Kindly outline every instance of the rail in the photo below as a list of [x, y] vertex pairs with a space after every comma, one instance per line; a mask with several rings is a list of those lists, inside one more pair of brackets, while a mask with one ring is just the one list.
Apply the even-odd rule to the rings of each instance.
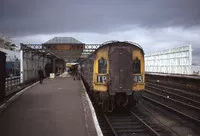
[[142, 125], [148, 129], [150, 133], [156, 136], [160, 136], [155, 130], [144, 121], [142, 120], [144, 119], [142, 119], [137, 115], [131, 111], [131, 113], [141, 124], [142, 122]]
[[167, 88], [168, 87], [160, 86], [156, 86], [155, 84], [151, 84], [147, 83], [146, 86], [146, 88], [149, 88], [154, 90], [154, 92], [157, 92], [164, 95], [176, 100], [183, 102], [187, 104], [194, 105], [192, 106], [199, 107], [200, 109], [200, 96], [198, 97], [199, 96], [192, 93], [189, 93], [185, 91], [176, 90]]
[[145, 100], [153, 103], [167, 109], [168, 110], [169, 110], [183, 117], [188, 119], [193, 122], [199, 125], [200, 124], [200, 120], [199, 119], [188, 114], [182, 111], [178, 110], [178, 108], [175, 108], [166, 104], [165, 102], [165, 104], [160, 102], [160, 101], [154, 99], [156, 98], [152, 98], [147, 96], [143, 96], [144, 101]]
[[104, 117], [107, 123], [112, 131], [113, 135], [115, 136], [126, 135], [130, 135], [134, 134], [137, 135], [141, 135], [143, 134], [149, 136], [160, 136], [160, 134], [158, 133], [150, 126], [141, 118], [133, 112], [130, 112], [129, 115], [125, 115], [119, 116], [112, 115], [108, 116], [104, 114]]
[[6, 78], [5, 86], [6, 92], [9, 92], [10, 91], [18, 85], [20, 84], [20, 76], [16, 76], [12, 77]]

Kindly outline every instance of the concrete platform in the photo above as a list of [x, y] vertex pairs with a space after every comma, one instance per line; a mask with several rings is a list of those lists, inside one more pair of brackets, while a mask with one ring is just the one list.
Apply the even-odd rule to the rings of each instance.
[[89, 136], [87, 135], [95, 136], [101, 133], [95, 126], [97, 126], [97, 121], [92, 117], [94, 116], [90, 107], [91, 107], [87, 101], [88, 98], [85, 96], [85, 92], [80, 80], [76, 80], [74, 81], [72, 77], [61, 76], [54, 79], [49, 79], [45, 80], [43, 84], [37, 84], [31, 88], [22, 93], [11, 105], [7, 107], [5, 111], [0, 114], [0, 135], [3, 136]]
[[184, 78], [193, 79], [200, 80], [200, 76], [198, 75], [193, 75], [179, 74], [174, 74], [160, 73], [148, 73], [150, 72], [146, 73], [146, 75], [153, 75], [157, 76], [170, 77]]

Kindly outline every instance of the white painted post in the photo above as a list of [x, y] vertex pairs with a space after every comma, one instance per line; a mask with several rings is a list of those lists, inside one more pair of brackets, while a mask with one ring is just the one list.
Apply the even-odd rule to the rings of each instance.
[[20, 49], [20, 82], [23, 83], [23, 73], [24, 75], [23, 71], [24, 73], [23, 64], [23, 51], [24, 50]]
[[192, 74], [192, 45], [190, 43], [189, 48], [189, 73]]

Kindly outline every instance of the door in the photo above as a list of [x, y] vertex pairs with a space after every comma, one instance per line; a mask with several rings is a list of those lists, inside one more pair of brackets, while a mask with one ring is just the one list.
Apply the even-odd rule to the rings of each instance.
[[0, 73], [0, 100], [5, 97], [6, 93], [5, 86], [6, 70], [6, 57], [5, 53], [4, 53], [0, 51], [0, 66], [1, 64]]
[[132, 56], [131, 52], [130, 47], [110, 47], [110, 55], [109, 53], [110, 59], [110, 76], [111, 80], [110, 89], [110, 94], [113, 95], [117, 92], [124, 92], [128, 94], [130, 94], [132, 89], [132, 73], [131, 68], [132, 60]]

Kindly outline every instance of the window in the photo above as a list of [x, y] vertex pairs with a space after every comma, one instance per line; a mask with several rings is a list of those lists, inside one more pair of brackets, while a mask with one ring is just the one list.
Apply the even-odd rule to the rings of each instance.
[[133, 73], [135, 73], [133, 74], [140, 73], [141, 66], [140, 61], [137, 57], [134, 61], [133, 59], [133, 66], [132, 64], [133, 68]]
[[107, 72], [107, 63], [106, 58], [105, 60], [102, 56], [98, 61], [98, 73], [101, 74], [106, 74]]

